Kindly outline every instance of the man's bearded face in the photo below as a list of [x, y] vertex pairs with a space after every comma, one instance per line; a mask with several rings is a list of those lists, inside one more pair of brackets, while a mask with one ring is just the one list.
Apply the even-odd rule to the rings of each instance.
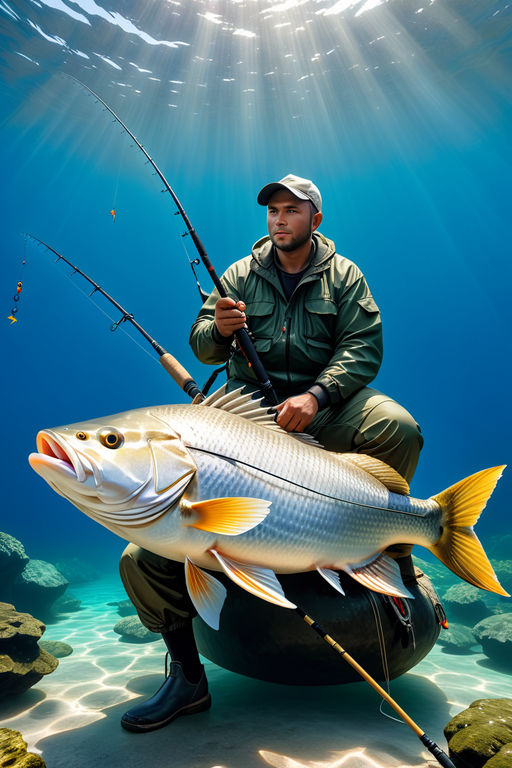
[[283, 189], [273, 194], [267, 207], [267, 222], [268, 230], [271, 241], [275, 247], [284, 252], [293, 252], [310, 240], [313, 229], [314, 208], [309, 201], [300, 200], [287, 190]]

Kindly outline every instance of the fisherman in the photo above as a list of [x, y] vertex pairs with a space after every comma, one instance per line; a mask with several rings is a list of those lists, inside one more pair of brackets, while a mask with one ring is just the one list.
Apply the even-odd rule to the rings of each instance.
[[[234, 348], [234, 332], [247, 326], [279, 401], [275, 409], [277, 424], [287, 431], [308, 432], [330, 451], [363, 453], [376, 457], [397, 470], [409, 482], [413, 476], [423, 442], [419, 426], [409, 413], [391, 398], [368, 386], [377, 374], [382, 360], [382, 337], [380, 313], [362, 273], [356, 265], [336, 252], [334, 243], [317, 231], [322, 219], [322, 200], [318, 188], [309, 180], [290, 174], [279, 181], [266, 184], [258, 194], [258, 204], [267, 207], [268, 234], [255, 244], [251, 255], [231, 265], [221, 278], [229, 297], [221, 298], [215, 288], [203, 306], [191, 330], [190, 343], [197, 357], [205, 364], [228, 363], [228, 391], [241, 387], [256, 393], [259, 385], [241, 350]], [[121, 724], [129, 730], [142, 732], [162, 727], [180, 715], [196, 712], [211, 706], [206, 679], [198, 654], [192, 629], [192, 618], [196, 613], [186, 590], [182, 563], [170, 561], [130, 544], [123, 554], [120, 565], [122, 580], [143, 624], [152, 631], [161, 633], [172, 660], [169, 675], [155, 696], [126, 712]], [[410, 548], [395, 547], [394, 557], [409, 556]]]

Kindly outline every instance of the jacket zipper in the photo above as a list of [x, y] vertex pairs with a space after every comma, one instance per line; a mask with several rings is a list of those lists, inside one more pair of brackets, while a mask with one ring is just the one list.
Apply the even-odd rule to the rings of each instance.
[[291, 314], [290, 317], [285, 319], [283, 326], [283, 330], [286, 334], [285, 345], [285, 359], [288, 387], [289, 390], [291, 386], [290, 373], [290, 336]]

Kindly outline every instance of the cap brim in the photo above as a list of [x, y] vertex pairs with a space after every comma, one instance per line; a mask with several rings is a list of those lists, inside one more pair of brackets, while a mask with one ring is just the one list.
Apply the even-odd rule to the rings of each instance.
[[310, 198], [305, 194], [280, 182], [276, 182], [265, 185], [260, 191], [257, 198], [257, 202], [261, 205], [266, 206], [268, 203], [272, 195], [277, 191], [281, 189], [285, 189], [291, 193], [294, 196], [301, 200], [310, 200]]

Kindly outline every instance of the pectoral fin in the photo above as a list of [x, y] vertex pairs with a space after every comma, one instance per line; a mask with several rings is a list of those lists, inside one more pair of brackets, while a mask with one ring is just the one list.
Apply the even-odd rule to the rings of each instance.
[[316, 569], [321, 576], [336, 590], [344, 597], [345, 593], [341, 586], [339, 578], [339, 574], [337, 571], [330, 569], [317, 567]]
[[273, 571], [263, 568], [247, 564], [240, 563], [221, 555], [213, 549], [208, 550], [216, 557], [226, 574], [237, 584], [242, 588], [260, 598], [282, 607], [294, 609], [296, 605], [290, 602], [285, 596], [281, 586]]
[[187, 588], [192, 602], [198, 613], [205, 622], [215, 630], [219, 629], [220, 614], [226, 597], [226, 589], [223, 584], [210, 574], [204, 571], [196, 565], [186, 556], [185, 565], [185, 575]]
[[234, 497], [226, 497], [193, 502], [182, 499], [180, 506], [183, 525], [214, 533], [234, 536], [245, 532], [255, 527], [268, 515], [271, 502], [256, 498]]
[[346, 565], [343, 569], [353, 578], [364, 586], [373, 591], [394, 596], [414, 599], [414, 596], [407, 589], [403, 583], [399, 566], [396, 561], [384, 554], [380, 554], [377, 558], [368, 563], [361, 565]]

